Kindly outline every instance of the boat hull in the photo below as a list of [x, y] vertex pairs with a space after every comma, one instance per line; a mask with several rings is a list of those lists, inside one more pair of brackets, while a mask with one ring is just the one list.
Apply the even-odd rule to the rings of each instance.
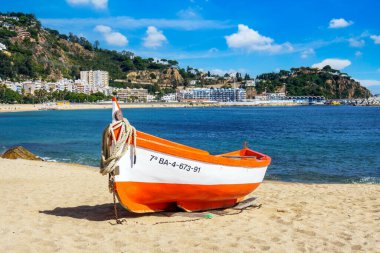
[[[119, 168], [116, 172], [114, 186], [120, 203], [128, 210], [139, 213], [163, 211], [179, 207], [187, 211], [197, 211], [229, 207], [234, 205], [258, 187], [264, 178], [267, 167], [267, 163], [263, 163], [261, 167], [252, 167], [242, 166], [238, 163], [226, 165], [216, 159], [214, 162], [207, 153], [195, 155], [193, 159], [169, 154], [157, 151], [146, 146], [142, 147], [138, 146], [136, 151], [137, 157], [136, 162], [134, 157], [133, 146], [130, 146], [130, 151], [121, 158], [118, 164]], [[176, 151], [182, 149], [176, 146]], [[184, 155], [187, 150], [183, 150]]]
[[127, 209], [131, 211], [140, 213], [145, 212], [153, 212], [169, 210], [179, 207], [187, 211], [196, 211], [205, 210], [228, 207], [232, 206], [239, 202], [242, 198], [257, 188], [260, 183], [247, 184], [225, 185], [191, 185], [181, 184], [159, 183], [124, 182], [116, 182], [115, 185], [120, 203]]

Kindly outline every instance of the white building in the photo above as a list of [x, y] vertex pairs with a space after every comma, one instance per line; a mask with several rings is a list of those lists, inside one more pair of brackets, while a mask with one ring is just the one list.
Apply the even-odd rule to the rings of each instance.
[[89, 70], [91, 71], [81, 71], [80, 74], [80, 79], [85, 82], [91, 86], [100, 87], [108, 87], [109, 85], [109, 73], [106, 71], [97, 70], [95, 71]]
[[49, 82], [45, 83], [42, 87], [42, 89], [43, 89], [49, 92], [54, 91], [58, 90], [57, 89], [56, 84], [55, 82]]
[[0, 51], [5, 50], [7, 49], [5, 45], [1, 43], [0, 44]]
[[167, 94], [166, 94], [160, 99], [166, 102], [177, 102], [177, 94], [175, 93], [169, 93]]
[[212, 89], [206, 88], [197, 88], [190, 90], [183, 90], [178, 93], [178, 100], [183, 101], [207, 101], [230, 102], [240, 102], [246, 100], [246, 92], [244, 89], [236, 88], [234, 89], [230, 88], [226, 89], [222, 88], [215, 89], [211, 88]]
[[247, 87], [254, 87], [255, 85], [255, 81], [253, 80], [246, 80], [245, 83]]
[[56, 82], [56, 89], [60, 91], [64, 91], [65, 90], [71, 92], [73, 91], [73, 86], [74, 82], [71, 80], [65, 78], [63, 79], [62, 79]]
[[155, 98], [155, 96], [153, 95], [149, 95], [148, 93], [147, 98], [147, 102], [151, 102], [156, 101]]
[[34, 93], [36, 89], [36, 85], [31, 81], [26, 81], [22, 83], [24, 92], [25, 94], [29, 94], [34, 95]]
[[80, 79], [76, 80], [75, 80], [73, 88], [73, 91], [79, 93], [90, 94], [90, 85], [86, 82]]
[[147, 89], [143, 89], [143, 88], [138, 89], [134, 88], [134, 89], [127, 88], [125, 89], [119, 89], [117, 92], [117, 97], [121, 100], [129, 100], [136, 101], [145, 102], [147, 101], [148, 91]]
[[23, 85], [21, 83], [8, 81], [4, 81], [0, 83], [5, 84], [6, 87], [21, 94], [23, 87]]
[[275, 93], [268, 93], [266, 94], [269, 100], [278, 100], [285, 99], [286, 95], [285, 92], [279, 92]]

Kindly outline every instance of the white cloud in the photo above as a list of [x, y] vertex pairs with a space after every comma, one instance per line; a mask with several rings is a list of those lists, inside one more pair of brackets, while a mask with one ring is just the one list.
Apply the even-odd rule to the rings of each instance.
[[177, 12], [177, 16], [183, 19], [192, 19], [197, 18], [199, 17], [197, 12], [193, 9], [190, 6], [189, 8], [180, 10], [181, 11]]
[[357, 79], [356, 81], [360, 82], [361, 84], [362, 85], [366, 87], [376, 86], [380, 86], [380, 80], [363, 80]]
[[347, 27], [353, 24], [353, 22], [351, 21], [346, 21], [345, 19], [341, 18], [337, 19], [334, 19], [330, 20], [329, 24], [329, 28], [342, 28]]
[[87, 5], [92, 7], [96, 9], [107, 9], [108, 4], [108, 0], [66, 0], [68, 4], [75, 6], [76, 5]]
[[308, 48], [301, 52], [301, 58], [304, 59], [308, 58], [310, 56], [315, 55], [315, 53], [314, 49], [310, 48]]
[[327, 59], [326, 59], [319, 63], [312, 65], [313, 68], [317, 68], [321, 69], [327, 65], [328, 65], [334, 69], [340, 70], [345, 68], [351, 65], [351, 61], [346, 59], [342, 59], [331, 58]]
[[348, 40], [348, 41], [351, 47], [363, 47], [365, 45], [365, 41], [363, 39], [359, 39], [351, 38], [349, 39]]
[[94, 30], [98, 32], [105, 33], [110, 33], [112, 31], [111, 27], [103, 25], [97, 25]]
[[189, 30], [221, 29], [232, 28], [228, 21], [211, 20], [199, 19], [146, 19], [148, 18], [136, 19], [131, 17], [125, 16], [116, 16], [118, 17], [96, 18], [78, 18], [56, 19], [41, 19], [42, 24], [53, 28], [63, 30], [68, 28], [66, 27], [75, 26], [79, 31], [79, 29], [83, 30], [88, 29], [99, 24], [110, 26], [117, 29], [137, 29], [144, 28], [150, 26], [154, 26], [161, 29], [168, 28], [172, 29]]
[[370, 37], [374, 42], [376, 44], [380, 44], [380, 35], [371, 35]]
[[360, 57], [364, 54], [360, 51], [356, 51], [355, 54], [356, 57]]
[[292, 51], [293, 49], [290, 43], [279, 44], [275, 44], [272, 38], [261, 35], [256, 31], [243, 24], [238, 24], [238, 32], [225, 37], [227, 44], [230, 48], [241, 49], [245, 50], [249, 52], [258, 51], [272, 52], [272, 53], [284, 51]]
[[149, 26], [146, 31], [146, 37], [143, 38], [144, 41], [143, 46], [149, 48], [155, 48], [160, 47], [165, 43], [167, 42], [167, 38], [164, 36], [163, 32], [158, 30], [157, 28], [153, 26]]
[[237, 72], [241, 73], [245, 73], [247, 71], [244, 69], [223, 69], [215, 68], [210, 70], [210, 73], [214, 75], [224, 76], [226, 73], [230, 75], [231, 76], [235, 76]]
[[128, 43], [128, 41], [126, 37], [120, 33], [118, 32], [112, 32], [108, 34], [104, 34], [106, 42], [111, 45], [120, 46], [126, 46]]
[[98, 25], [93, 29], [96, 31], [102, 33], [103, 36], [105, 40], [109, 45], [120, 46], [125, 46], [128, 44], [128, 40], [125, 36], [118, 32], [113, 32], [111, 27], [103, 25]]

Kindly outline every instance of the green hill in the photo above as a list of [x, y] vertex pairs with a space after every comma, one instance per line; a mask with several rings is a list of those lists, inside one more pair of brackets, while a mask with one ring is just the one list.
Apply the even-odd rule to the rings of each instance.
[[360, 83], [353, 79], [347, 74], [331, 68], [330, 66], [326, 66], [322, 69], [304, 67], [296, 68], [292, 68], [290, 71], [282, 70], [277, 73], [265, 73], [257, 76], [256, 81], [256, 89], [257, 93], [270, 92], [274, 92], [285, 89], [288, 96], [301, 96], [305, 95], [314, 96], [323, 96], [329, 99], [354, 98], [360, 98], [369, 97], [371, 94], [368, 89], [360, 85]]
[[0, 43], [4, 44], [7, 49], [0, 52], [0, 78], [17, 80], [30, 79], [55, 80], [62, 78], [78, 78], [81, 70], [99, 69], [109, 71], [111, 79], [125, 79], [128, 71], [137, 70], [162, 70], [175, 66], [179, 63], [174, 60], [164, 60], [160, 63], [155, 62], [152, 58], [144, 59], [127, 51], [118, 52], [99, 48], [99, 42], [91, 43], [84, 37], [79, 37], [71, 33], [69, 35], [61, 34], [58, 31], [46, 28], [42, 28], [41, 24], [32, 14], [16, 13], [0, 13]]

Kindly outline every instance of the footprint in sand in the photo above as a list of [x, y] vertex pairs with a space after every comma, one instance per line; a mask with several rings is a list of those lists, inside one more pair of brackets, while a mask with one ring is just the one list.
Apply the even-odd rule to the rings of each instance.
[[361, 245], [354, 245], [350, 248], [353, 250], [361, 250], [362, 246], [361, 248]]
[[279, 223], [285, 225], [290, 225], [294, 222], [291, 221], [287, 221], [289, 222], [282, 220], [283, 219], [279, 217], [275, 220]]
[[270, 249], [270, 246], [261, 246], [260, 248], [261, 250], [266, 251]]
[[309, 231], [301, 229], [296, 229], [296, 232], [302, 233], [310, 236], [314, 236], [317, 234], [313, 231]]
[[232, 243], [228, 245], [232, 247], [234, 248], [238, 247], [239, 244], [237, 243]]
[[335, 246], [341, 247], [345, 246], [345, 244], [339, 241], [333, 241], [332, 244], [337, 245]]

